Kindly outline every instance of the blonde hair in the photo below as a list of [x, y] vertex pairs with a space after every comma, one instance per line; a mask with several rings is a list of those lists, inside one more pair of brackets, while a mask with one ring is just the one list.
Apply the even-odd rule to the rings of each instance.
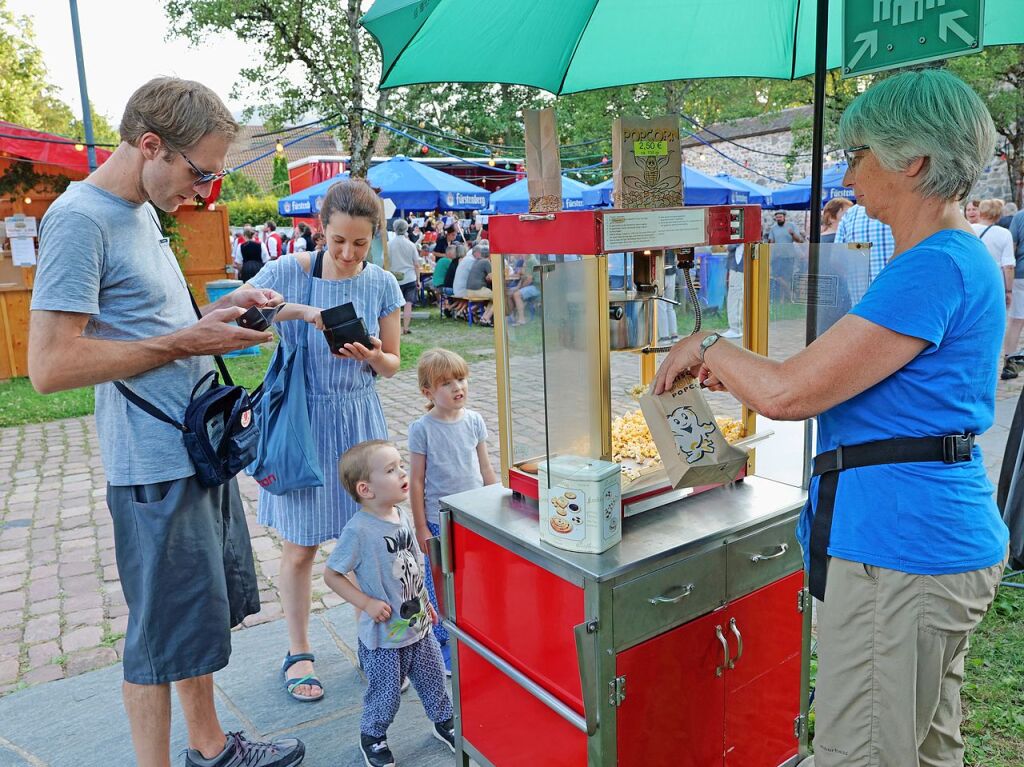
[[[450, 380], [468, 378], [469, 372], [468, 364], [461, 356], [449, 350], [441, 348], [434, 348], [424, 352], [419, 359], [417, 369], [418, 383], [421, 390], [431, 389]], [[433, 403], [428, 401], [426, 407], [428, 411], [434, 407]]]
[[160, 77], [149, 81], [134, 92], [127, 103], [119, 127], [120, 140], [134, 146], [147, 131], [158, 134], [169, 153], [190, 149], [208, 134], [217, 134], [233, 140], [240, 128], [219, 97], [208, 87], [198, 82], [169, 77]]
[[1001, 217], [1004, 205], [1004, 202], [1000, 199], [986, 199], [981, 201], [978, 207], [978, 217], [991, 221], [996, 221]]
[[375, 439], [362, 442], [348, 449], [341, 457], [338, 468], [340, 481], [344, 488], [357, 503], [361, 503], [362, 499], [358, 495], [357, 486], [359, 482], [368, 481], [372, 470], [371, 463], [374, 454], [380, 449], [386, 447], [398, 448], [391, 441]]
[[822, 211], [822, 220], [830, 224], [839, 220], [845, 211], [853, 205], [852, 201], [847, 198], [833, 198], [827, 202]]

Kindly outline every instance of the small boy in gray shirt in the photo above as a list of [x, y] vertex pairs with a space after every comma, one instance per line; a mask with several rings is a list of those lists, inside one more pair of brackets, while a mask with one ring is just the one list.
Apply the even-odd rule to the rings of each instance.
[[[386, 440], [370, 440], [350, 448], [342, 457], [339, 468], [342, 485], [361, 507], [345, 526], [327, 563], [324, 578], [326, 585], [361, 611], [358, 624], [358, 658], [368, 681], [361, 721], [361, 752], [368, 767], [388, 767], [395, 764], [385, 736], [399, 708], [402, 682], [407, 675], [415, 687], [429, 718], [435, 723], [431, 733], [454, 751], [453, 707], [445, 685], [445, 674], [440, 647], [429, 627], [439, 619], [428, 599], [425, 583], [430, 577], [409, 519], [396, 505], [408, 499], [409, 483], [397, 448]], [[354, 572], [358, 586], [344, 574]]]

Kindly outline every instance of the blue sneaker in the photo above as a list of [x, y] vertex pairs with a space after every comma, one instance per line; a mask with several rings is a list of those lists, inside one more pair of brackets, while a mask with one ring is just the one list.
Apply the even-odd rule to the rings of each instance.
[[451, 656], [449, 644], [447, 642], [440, 645], [441, 652], [446, 676], [450, 678], [452, 674], [451, 667]]

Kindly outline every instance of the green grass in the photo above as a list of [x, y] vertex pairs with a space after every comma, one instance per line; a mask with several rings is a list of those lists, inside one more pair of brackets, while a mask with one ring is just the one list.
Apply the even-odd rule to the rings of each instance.
[[93, 391], [91, 387], [62, 392], [50, 395], [41, 395], [35, 392], [27, 378], [19, 378], [0, 382], [0, 427], [6, 427], [29, 423], [36, 423], [91, 414], [94, 408]]
[[[37, 394], [26, 377], [0, 382], [0, 428], [91, 415], [94, 411], [93, 387], [88, 387], [46, 395]], [[493, 350], [493, 329], [477, 326], [469, 326], [466, 322], [439, 318], [438, 310], [431, 308], [427, 319], [413, 320], [412, 334], [402, 337], [402, 357], [400, 371], [415, 368], [420, 354], [429, 347], [442, 346], [460, 354], [471, 363], [493, 356], [488, 350]], [[251, 390], [257, 386], [263, 378], [275, 345], [268, 344], [261, 347], [260, 354], [226, 358], [225, 362], [235, 382]]]
[[[975, 767], [1018, 767], [1024, 763], [1024, 590], [1002, 587], [985, 619], [972, 637], [966, 668], [966, 678], [962, 693], [965, 718], [963, 730], [967, 748], [966, 764]], [[1019, 583], [1023, 580], [1019, 577], [1013, 580]]]

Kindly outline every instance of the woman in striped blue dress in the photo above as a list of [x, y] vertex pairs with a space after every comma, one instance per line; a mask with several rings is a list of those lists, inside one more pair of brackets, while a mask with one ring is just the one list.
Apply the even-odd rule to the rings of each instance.
[[[370, 439], [388, 439], [387, 423], [373, 382], [378, 375], [387, 378], [397, 373], [400, 362], [400, 313], [404, 300], [394, 275], [365, 260], [382, 215], [381, 200], [363, 180], [342, 181], [328, 189], [319, 213], [328, 243], [322, 259], [322, 274], [315, 274], [316, 255], [303, 252], [269, 263], [249, 284], [281, 292], [287, 304], [278, 315], [278, 320], [303, 319], [307, 322], [281, 322], [278, 327], [285, 343], [296, 344], [304, 333], [307, 339], [306, 375], [311, 423], [324, 477], [324, 486], [298, 490], [277, 497], [260, 489], [258, 522], [275, 528], [283, 540], [279, 589], [291, 643], [283, 667], [288, 692], [299, 701], [317, 700], [323, 696], [323, 687], [315, 677], [308, 636], [313, 561], [319, 544], [337, 537], [358, 506], [340, 485], [337, 467], [340, 456], [351, 446]], [[313, 283], [310, 304], [322, 310], [352, 301], [371, 338], [373, 349], [349, 343], [339, 355], [332, 354], [321, 332], [312, 324], [319, 313], [304, 306], [310, 279]]]

